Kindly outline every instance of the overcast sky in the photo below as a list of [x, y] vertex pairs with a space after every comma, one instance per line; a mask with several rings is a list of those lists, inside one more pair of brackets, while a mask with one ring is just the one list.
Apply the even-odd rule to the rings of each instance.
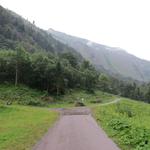
[[12, 10], [24, 17], [32, 22], [34, 20], [36, 25], [46, 30], [50, 28], [70, 34], [81, 37], [103, 44], [116, 47], [120, 47], [133, 54], [141, 58], [145, 59], [150, 60], [150, 0], [0, 0], [0, 4], [4, 7]]

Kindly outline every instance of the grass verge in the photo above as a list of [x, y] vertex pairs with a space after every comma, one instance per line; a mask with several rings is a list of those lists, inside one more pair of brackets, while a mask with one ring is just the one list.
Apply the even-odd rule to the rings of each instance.
[[111, 138], [117, 143], [122, 150], [149, 150], [150, 148], [150, 105], [142, 102], [132, 101], [134, 100], [123, 99], [123, 100], [115, 104], [111, 104], [106, 106], [100, 106], [94, 107], [93, 112], [94, 117], [97, 121]]
[[0, 149], [3, 150], [31, 150], [33, 145], [39, 140], [48, 129], [55, 122], [59, 115], [55, 112], [50, 112], [49, 110], [41, 108], [25, 106], [11, 106], [7, 107], [3, 106], [0, 106]]

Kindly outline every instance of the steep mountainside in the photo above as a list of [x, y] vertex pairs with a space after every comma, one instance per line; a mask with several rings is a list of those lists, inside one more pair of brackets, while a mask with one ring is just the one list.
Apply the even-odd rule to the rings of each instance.
[[81, 57], [74, 49], [60, 42], [55, 39], [49, 34], [45, 31], [35, 26], [34, 22], [32, 23], [31, 23], [15, 13], [0, 6], [0, 49], [15, 49], [17, 44], [17, 43], [21, 44], [24, 48], [30, 52], [39, 51], [47, 51], [55, 53], [62, 52], [71, 52]]
[[20, 16], [11, 11], [4, 8], [0, 6], [0, 49], [15, 49], [17, 44], [21, 44], [24, 48], [30, 52], [41, 51], [46, 51], [54, 53], [70, 52], [75, 54], [80, 61], [83, 57], [91, 61], [97, 68], [107, 73], [114, 75], [122, 76], [125, 78], [132, 78], [136, 80], [143, 81], [150, 81], [150, 62], [143, 60], [131, 55], [124, 51], [117, 48], [110, 47], [92, 42], [88, 40], [76, 37], [71, 36], [60, 32], [55, 31], [50, 28], [49, 33], [35, 26], [34, 22], [32, 23], [24, 19]]
[[130, 78], [141, 81], [150, 81], [150, 62], [145, 60], [140, 59], [132, 55], [121, 49], [107, 46], [92, 42], [88, 40], [72, 36], [66, 34], [61, 32], [56, 31], [52, 29], [49, 29], [49, 33], [56, 39], [73, 48], [78, 52], [85, 58], [92, 62], [98, 69], [108, 72], [111, 74], [121, 75], [126, 78]]

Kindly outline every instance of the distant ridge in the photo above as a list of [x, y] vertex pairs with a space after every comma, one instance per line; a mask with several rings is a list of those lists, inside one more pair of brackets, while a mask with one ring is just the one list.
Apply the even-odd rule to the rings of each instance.
[[81, 58], [81, 55], [74, 50], [73, 48], [68, 46], [63, 43], [60, 42], [54, 38], [44, 30], [40, 29], [41, 28], [36, 27], [34, 23], [31, 23], [12, 11], [4, 8], [1, 5], [0, 7], [0, 49], [4, 49], [6, 50], [10, 49], [14, 50], [16, 47], [16, 46], [18, 43], [28, 51], [30, 52], [41, 51], [45, 51], [53, 53], [58, 53], [69, 52], [73, 53]]
[[140, 81], [146, 81], [146, 82], [150, 81], [150, 62], [145, 60], [143, 60], [133, 55], [128, 53], [124, 50], [120, 48], [112, 47], [111, 47], [93, 42], [86, 39], [81, 38], [73, 36], [60, 32], [56, 31], [52, 29], [49, 29], [48, 32], [57, 40], [64, 43], [73, 48], [78, 52], [85, 58], [87, 59], [95, 65], [97, 69], [99, 69], [108, 72], [109, 74], [113, 74], [120, 75], [126, 78], [131, 78]]

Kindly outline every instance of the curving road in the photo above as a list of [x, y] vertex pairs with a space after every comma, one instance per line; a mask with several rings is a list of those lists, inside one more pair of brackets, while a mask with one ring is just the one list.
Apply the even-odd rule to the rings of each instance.
[[111, 104], [116, 103], [120, 101], [123, 101], [121, 100], [123, 99], [119, 98], [117, 99], [116, 99], [112, 101], [107, 103], [99, 104], [98, 106], [110, 105]]

